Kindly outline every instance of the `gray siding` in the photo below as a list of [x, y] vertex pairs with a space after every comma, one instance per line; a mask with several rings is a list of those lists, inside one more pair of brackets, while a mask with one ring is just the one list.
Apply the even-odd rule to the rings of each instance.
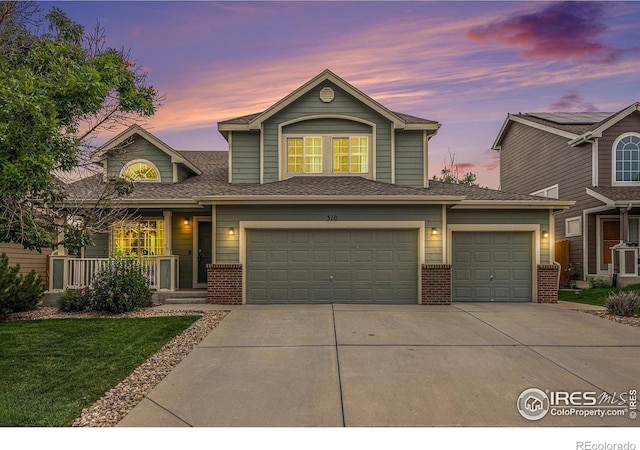
[[[543, 210], [470, 210], [450, 209], [447, 214], [447, 225], [460, 224], [503, 224], [507, 225], [512, 224], [535, 224], [540, 225], [540, 231], [550, 230], [549, 219], [549, 210]], [[550, 239], [540, 239], [540, 264], [547, 264], [551, 263], [550, 258]]]
[[424, 187], [424, 168], [423, 135], [423, 131], [397, 131], [395, 138], [395, 158], [396, 184], [413, 187]]
[[232, 183], [260, 183], [260, 132], [232, 132], [232, 146], [231, 150], [232, 164]]
[[569, 139], [517, 123], [512, 123], [503, 141], [500, 154], [501, 174], [501, 187], [504, 191], [528, 194], [558, 184], [559, 199], [576, 201], [574, 206], [555, 215], [555, 241], [569, 240], [569, 261], [583, 274], [583, 236], [578, 236], [569, 238], [565, 237], [565, 219], [582, 215], [584, 209], [602, 205], [603, 204], [586, 194], [586, 187], [592, 186], [592, 154], [591, 145], [585, 145], [575, 148], [568, 145]]
[[239, 232], [232, 236], [228, 236], [228, 229], [232, 227], [238, 230], [240, 221], [306, 221], [327, 222], [327, 215], [337, 216], [337, 221], [363, 221], [363, 229], [369, 222], [380, 221], [425, 221], [425, 259], [427, 263], [442, 263], [442, 232], [435, 236], [429, 235], [432, 226], [442, 230], [442, 208], [438, 206], [391, 206], [327, 205], [288, 206], [217, 206], [216, 262], [221, 263], [239, 263]]
[[[391, 183], [391, 126], [388, 120], [370, 108], [355, 99], [342, 89], [327, 81], [319, 85], [279, 112], [264, 123], [264, 182], [278, 181], [279, 177], [278, 132], [278, 124], [306, 116], [325, 115], [341, 115], [363, 119], [376, 124], [376, 156], [377, 180]], [[319, 98], [319, 90], [329, 85], [335, 92], [335, 99], [329, 103], [322, 102]]]
[[133, 142], [122, 150], [108, 159], [107, 174], [110, 179], [119, 176], [122, 169], [128, 162], [138, 159], [144, 159], [153, 163], [159, 169], [162, 183], [173, 183], [173, 165], [169, 156], [146, 140], [138, 135], [136, 135]]
[[613, 175], [612, 170], [612, 152], [614, 143], [617, 138], [624, 133], [633, 132], [640, 133], [640, 112], [636, 111], [631, 114], [614, 125], [605, 131], [602, 136], [598, 141], [598, 184], [602, 187], [607, 187], [612, 185]]
[[192, 173], [187, 167], [181, 164], [178, 164], [177, 171], [178, 169], [178, 182], [181, 182], [188, 178]]
[[349, 120], [337, 119], [316, 119], [293, 123], [283, 128], [283, 134], [329, 134], [327, 133], [344, 134], [350, 133], [359, 134], [366, 134], [372, 132], [371, 126], [366, 124]]
[[84, 257], [89, 258], [104, 258], [109, 257], [111, 252], [109, 246], [109, 233], [98, 233], [93, 236], [93, 245], [85, 247]]

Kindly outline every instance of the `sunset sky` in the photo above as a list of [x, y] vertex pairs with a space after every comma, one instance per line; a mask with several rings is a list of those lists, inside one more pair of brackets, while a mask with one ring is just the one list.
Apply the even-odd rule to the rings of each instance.
[[113, 2], [43, 2], [45, 8], [56, 5], [84, 27], [92, 28], [98, 20], [105, 28], [109, 46], [130, 48], [133, 56], [148, 74], [148, 81], [165, 96], [164, 104], [155, 117], [141, 125], [177, 150], [227, 150], [227, 144], [216, 129], [219, 121], [264, 110], [327, 68], [390, 109], [441, 122], [442, 128], [430, 143], [430, 173], [439, 173], [451, 150], [464, 171], [476, 172], [481, 186], [499, 188], [499, 155], [490, 149], [508, 113], [543, 111], [616, 111], [640, 100], [640, 2], [432, 2], [238, 2]]

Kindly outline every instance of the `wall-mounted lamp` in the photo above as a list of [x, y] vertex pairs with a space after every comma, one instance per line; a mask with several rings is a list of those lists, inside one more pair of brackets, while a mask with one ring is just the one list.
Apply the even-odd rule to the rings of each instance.
[[433, 237], [434, 236], [438, 235], [438, 231], [437, 228], [433, 227], [433, 229], [432, 227], [430, 233]]
[[542, 238], [546, 239], [549, 238], [549, 232], [545, 230], [546, 231], [542, 231]]
[[189, 224], [189, 218], [185, 218], [183, 223], [184, 223], [185, 226], [188, 226]]
[[235, 230], [232, 226], [228, 231], [228, 235], [231, 236], [235, 235]]

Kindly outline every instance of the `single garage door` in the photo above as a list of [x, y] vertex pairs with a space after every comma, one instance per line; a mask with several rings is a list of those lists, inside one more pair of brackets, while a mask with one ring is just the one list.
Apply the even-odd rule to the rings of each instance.
[[278, 230], [248, 229], [246, 236], [246, 303], [418, 303], [418, 241], [417, 230], [365, 230], [361, 229], [337, 230]]
[[532, 234], [527, 232], [454, 232], [452, 238], [452, 276], [453, 300], [464, 301], [532, 301]]

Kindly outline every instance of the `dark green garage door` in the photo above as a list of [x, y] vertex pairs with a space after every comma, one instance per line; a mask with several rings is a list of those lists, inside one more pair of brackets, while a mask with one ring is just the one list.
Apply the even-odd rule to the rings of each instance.
[[532, 248], [531, 233], [525, 232], [454, 232], [452, 246], [453, 251], [452, 266], [453, 300], [464, 301], [532, 301]]
[[246, 231], [246, 279], [247, 303], [418, 303], [418, 239], [416, 230], [269, 230], [255, 229]]

